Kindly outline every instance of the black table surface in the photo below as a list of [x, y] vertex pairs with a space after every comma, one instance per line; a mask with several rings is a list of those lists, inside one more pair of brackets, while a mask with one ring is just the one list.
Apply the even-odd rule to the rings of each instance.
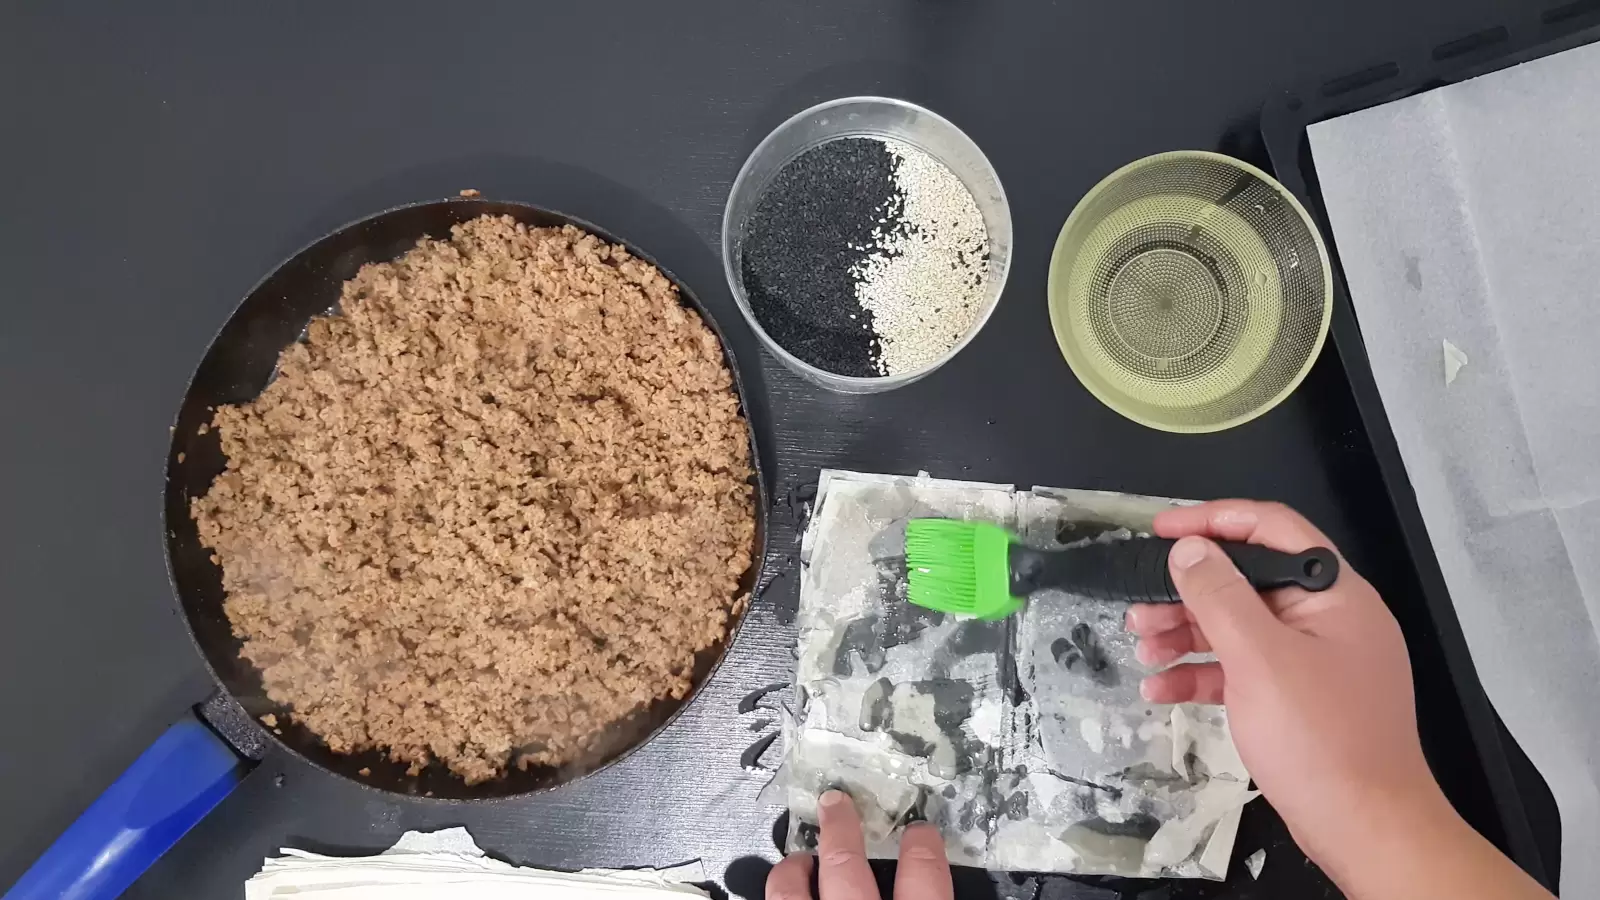
[[[156, 735], [212, 689], [169, 592], [158, 517], [169, 422], [205, 345], [254, 282], [301, 245], [344, 222], [398, 203], [449, 196], [464, 188], [561, 209], [628, 237], [686, 280], [728, 331], [752, 390], [761, 451], [778, 495], [826, 466], [1199, 498], [1244, 495], [1288, 501], [1317, 521], [1386, 594], [1411, 636], [1426, 744], [1443, 785], [1468, 818], [1498, 840], [1499, 822], [1426, 613], [1354, 405], [1331, 346], [1295, 395], [1262, 419], [1219, 435], [1177, 436], [1145, 430], [1102, 407], [1075, 381], [1053, 342], [1043, 294], [1054, 235], [1077, 199], [1104, 174], [1143, 154], [1186, 147], [1254, 154], [1253, 114], [1274, 92], [1492, 24], [1519, 0], [1231, 0], [1217, 3], [976, 0], [623, 0], [619, 3], [118, 5], [93, 16], [73, 5], [9, 5], [0, 15], [0, 304], [0, 604], [0, 885], [8, 884]], [[757, 347], [726, 292], [717, 251], [722, 202], [746, 153], [778, 121], [815, 101], [862, 92], [898, 95], [926, 104], [960, 124], [987, 152], [1010, 193], [1016, 236], [1012, 277], [993, 321], [960, 357], [930, 378], [889, 395], [841, 398], [800, 383]], [[704, 862], [708, 876], [740, 895], [758, 892], [778, 810], [756, 800], [762, 779], [741, 769], [740, 754], [757, 734], [734, 707], [747, 692], [790, 673], [793, 522], [777, 513], [767, 565], [786, 574], [754, 605], [721, 670], [672, 728], [620, 765], [546, 794], [472, 806], [383, 795], [275, 754], [129, 891], [132, 897], [229, 897], [280, 846], [365, 853], [383, 848], [406, 830], [466, 824], [485, 849], [517, 862], [564, 867]], [[1267, 805], [1249, 807], [1237, 855], [1269, 849], [1262, 880], [1158, 888], [1172, 896], [1318, 896], [1333, 889], [1302, 858]], [[1111, 897], [1104, 884], [986, 878], [967, 873], [963, 893]]]

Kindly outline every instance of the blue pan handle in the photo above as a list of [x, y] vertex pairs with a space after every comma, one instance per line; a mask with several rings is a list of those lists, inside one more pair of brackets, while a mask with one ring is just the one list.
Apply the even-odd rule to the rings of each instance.
[[2, 900], [114, 900], [182, 836], [232, 791], [247, 771], [238, 753], [191, 713], [169, 728], [68, 828], [5, 895]]

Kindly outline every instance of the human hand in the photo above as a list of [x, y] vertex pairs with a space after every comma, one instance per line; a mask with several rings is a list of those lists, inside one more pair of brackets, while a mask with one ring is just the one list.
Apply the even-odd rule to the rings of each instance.
[[[769, 873], [765, 892], [766, 900], [812, 900], [810, 877], [817, 870], [818, 900], [880, 900], [875, 878], [868, 864], [860, 818], [848, 794], [832, 789], [821, 796], [818, 805], [819, 831], [818, 854], [794, 853], [784, 858]], [[934, 826], [922, 822], [907, 826], [902, 834], [893, 900], [953, 900], [952, 878], [942, 837]]]
[[1450, 811], [1423, 757], [1417, 727], [1411, 673], [1405, 642], [1397, 622], [1372, 586], [1343, 561], [1337, 583], [1320, 594], [1291, 587], [1259, 595], [1212, 540], [1245, 541], [1292, 553], [1333, 545], [1301, 515], [1281, 505], [1230, 499], [1165, 511], [1154, 520], [1157, 535], [1180, 539], [1170, 552], [1171, 578], [1184, 602], [1180, 605], [1139, 605], [1128, 610], [1128, 628], [1139, 636], [1138, 659], [1148, 665], [1165, 665], [1190, 652], [1215, 652], [1219, 663], [1179, 664], [1144, 679], [1141, 693], [1152, 703], [1225, 703], [1234, 741], [1255, 782], [1308, 854], [1324, 864], [1355, 845], [1349, 834], [1396, 810], [1433, 815]]

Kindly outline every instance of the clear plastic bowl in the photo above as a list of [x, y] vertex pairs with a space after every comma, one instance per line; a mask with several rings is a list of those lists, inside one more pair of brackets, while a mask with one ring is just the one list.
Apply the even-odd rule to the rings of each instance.
[[[738, 173], [727, 201], [722, 226], [722, 254], [726, 279], [740, 310], [762, 343], [789, 368], [816, 384], [841, 393], [867, 393], [884, 391], [914, 382], [945, 364], [965, 347], [987, 322], [1000, 298], [1008, 273], [1012, 247], [1012, 226], [1008, 202], [998, 176], [978, 146], [954, 124], [927, 109], [902, 100], [878, 97], [849, 97], [826, 102], [800, 112], [780, 125], [757, 146]], [[989, 240], [989, 260], [983, 306], [972, 328], [951, 349], [929, 365], [914, 372], [874, 377], [846, 376], [825, 371], [792, 355], [764, 331], [751, 308], [741, 279], [740, 240], [747, 220], [770, 181], [783, 167], [803, 153], [828, 141], [851, 137], [892, 138], [917, 147], [950, 168], [971, 193], [984, 220]]]

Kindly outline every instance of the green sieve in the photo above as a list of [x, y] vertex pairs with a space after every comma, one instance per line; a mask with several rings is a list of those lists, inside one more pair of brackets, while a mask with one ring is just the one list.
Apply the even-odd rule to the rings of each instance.
[[1049, 271], [1048, 302], [1055, 335], [1068, 364], [1087, 389], [1113, 410], [1148, 427], [1174, 432], [1211, 432], [1242, 424], [1273, 408], [1300, 383], [1323, 345], [1331, 313], [1331, 273], [1324, 243], [1303, 207], [1274, 178], [1246, 163], [1208, 151], [1179, 151], [1150, 156], [1123, 167], [1097, 184], [1074, 209], [1057, 240]]

